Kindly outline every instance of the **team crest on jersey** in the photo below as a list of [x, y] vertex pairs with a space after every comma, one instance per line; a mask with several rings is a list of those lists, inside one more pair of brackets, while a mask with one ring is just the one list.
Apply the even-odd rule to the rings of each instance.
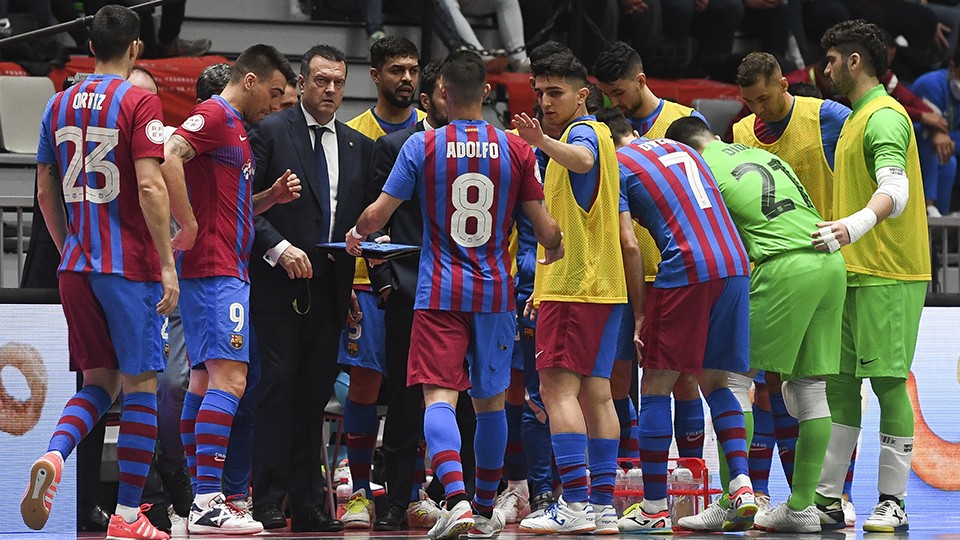
[[348, 341], [346, 348], [349, 355], [354, 357], [358, 356], [359, 352], [359, 343], [354, 341]]
[[234, 349], [239, 350], [243, 347], [243, 336], [239, 334], [232, 334], [230, 340], [230, 344]]
[[149, 140], [157, 144], [164, 144], [164, 127], [162, 122], [157, 119], [152, 120], [146, 125], [145, 130], [146, 135]]
[[245, 181], [251, 181], [253, 177], [255, 172], [255, 168], [251, 160], [248, 159], [244, 164], [241, 170], [244, 177]]
[[191, 116], [184, 121], [181, 126], [184, 130], [192, 132], [196, 132], [200, 130], [204, 125], [204, 119], [202, 115], [196, 114]]

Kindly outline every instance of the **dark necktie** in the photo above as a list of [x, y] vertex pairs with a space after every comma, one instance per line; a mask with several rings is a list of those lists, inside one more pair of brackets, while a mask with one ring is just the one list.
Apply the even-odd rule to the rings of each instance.
[[325, 126], [314, 125], [310, 128], [314, 130], [315, 136], [314, 152], [317, 168], [318, 185], [316, 187], [318, 191], [321, 204], [322, 217], [320, 228], [320, 242], [328, 242], [330, 239], [331, 209], [330, 200], [331, 196], [330, 191], [330, 185], [326, 158], [322, 143], [322, 137], [328, 130]]

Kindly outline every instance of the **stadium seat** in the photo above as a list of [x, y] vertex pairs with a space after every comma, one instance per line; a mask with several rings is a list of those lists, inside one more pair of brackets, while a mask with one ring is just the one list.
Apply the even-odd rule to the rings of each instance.
[[714, 133], [722, 137], [724, 136], [730, 126], [732, 121], [740, 111], [743, 105], [739, 100], [727, 99], [697, 99], [693, 101], [692, 105], [699, 113], [703, 115]]
[[39, 135], [41, 118], [48, 100], [55, 92], [52, 81], [46, 77], [0, 76], [0, 146], [6, 152], [36, 154]]

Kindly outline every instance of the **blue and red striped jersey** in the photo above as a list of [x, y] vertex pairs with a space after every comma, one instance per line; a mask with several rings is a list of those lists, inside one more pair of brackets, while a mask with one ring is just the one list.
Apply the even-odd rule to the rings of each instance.
[[59, 271], [117, 274], [134, 281], [160, 281], [159, 258], [140, 206], [135, 161], [144, 158], [163, 159], [163, 128], [161, 103], [156, 95], [129, 84], [123, 78], [113, 75], [91, 75], [78, 84], [53, 96], [49, 101], [43, 114], [37, 154], [37, 163], [56, 164], [59, 170], [67, 214], [67, 230]]
[[191, 203], [198, 225], [198, 235], [193, 249], [176, 254], [180, 278], [197, 278], [217, 276], [235, 277], [249, 282], [248, 267], [254, 232], [253, 224], [252, 185], [255, 163], [242, 117], [223, 97], [216, 95], [194, 107], [189, 116], [175, 132], [189, 142], [197, 152], [197, 156], [184, 164], [185, 179]]
[[654, 287], [667, 288], [684, 286], [730, 276], [745, 276], [750, 273], [746, 251], [723, 201], [715, 180], [709, 168], [698, 153], [686, 145], [667, 139], [650, 140], [641, 138], [617, 151], [621, 180], [626, 186], [626, 195], [632, 216], [650, 232], [662, 254], [662, 260], [654, 283]]
[[385, 193], [407, 201], [416, 193], [421, 203], [424, 227], [415, 309], [429, 309], [472, 312], [504, 312], [514, 310], [515, 302], [508, 241], [519, 203], [543, 198], [536, 158], [528, 144], [518, 137], [495, 128], [484, 121], [455, 120], [443, 128], [413, 134], [404, 145], [383, 189]]

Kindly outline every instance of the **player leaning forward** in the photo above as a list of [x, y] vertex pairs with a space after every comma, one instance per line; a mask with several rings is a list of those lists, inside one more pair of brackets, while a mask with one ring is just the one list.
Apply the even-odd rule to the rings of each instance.
[[816, 249], [829, 251], [842, 250], [848, 272], [841, 341], [841, 374], [827, 378], [827, 397], [834, 423], [816, 498], [824, 529], [844, 526], [839, 500], [850, 455], [861, 431], [861, 379], [869, 378], [880, 405], [879, 501], [864, 524], [866, 531], [899, 532], [909, 528], [904, 503], [912, 456], [914, 417], [905, 386], [915, 350], [921, 312], [930, 275], [929, 248], [919, 161], [914, 131], [903, 107], [886, 93], [878, 78], [888, 67], [880, 28], [860, 20], [842, 22], [827, 31], [821, 41], [827, 60], [825, 74], [831, 79], [836, 93], [847, 95], [853, 106], [837, 144], [835, 171], [834, 213], [844, 218], [824, 223], [813, 235]]

